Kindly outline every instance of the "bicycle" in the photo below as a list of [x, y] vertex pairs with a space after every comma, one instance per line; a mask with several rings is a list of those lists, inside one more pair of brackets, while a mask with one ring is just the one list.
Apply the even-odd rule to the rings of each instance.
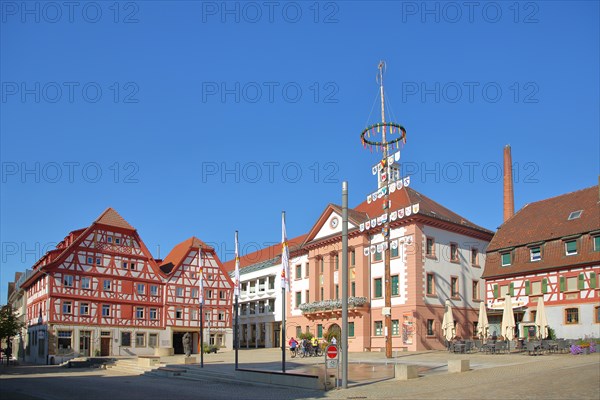
[[297, 347], [293, 347], [295, 348], [290, 348], [291, 358], [292, 358], [296, 357], [297, 353]]

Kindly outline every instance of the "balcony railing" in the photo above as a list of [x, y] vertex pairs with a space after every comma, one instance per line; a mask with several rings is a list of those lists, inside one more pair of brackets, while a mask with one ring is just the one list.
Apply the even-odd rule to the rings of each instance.
[[[327, 300], [301, 304], [298, 308], [304, 313], [310, 313], [333, 310], [337, 310], [342, 308], [342, 302], [340, 298], [335, 300]], [[348, 306], [351, 308], [358, 308], [363, 307], [368, 305], [366, 297], [348, 297]]]

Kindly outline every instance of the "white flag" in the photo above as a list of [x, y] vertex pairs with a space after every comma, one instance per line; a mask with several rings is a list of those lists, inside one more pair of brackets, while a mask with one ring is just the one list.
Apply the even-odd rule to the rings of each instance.
[[235, 234], [235, 263], [234, 284], [234, 296], [239, 296], [240, 290], [240, 284], [239, 263], [238, 241], [238, 231], [236, 231]]
[[289, 266], [289, 251], [287, 243], [285, 223], [285, 212], [282, 212], [282, 251], [281, 258], [282, 264], [281, 281], [282, 289], [289, 290], [290, 289], [289, 284], [289, 277], [290, 273]]
[[204, 304], [204, 288], [203, 279], [204, 281], [203, 275], [202, 258], [201, 247], [199, 247], [198, 254], [198, 265], [199, 287], [199, 304]]

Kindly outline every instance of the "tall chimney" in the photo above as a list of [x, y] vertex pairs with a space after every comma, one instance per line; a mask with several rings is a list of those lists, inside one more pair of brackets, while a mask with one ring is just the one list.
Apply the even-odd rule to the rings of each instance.
[[511, 148], [509, 144], [504, 147], [504, 192], [503, 201], [504, 205], [503, 210], [504, 218], [504, 222], [514, 215], [514, 191], [513, 186], [512, 167], [512, 163]]

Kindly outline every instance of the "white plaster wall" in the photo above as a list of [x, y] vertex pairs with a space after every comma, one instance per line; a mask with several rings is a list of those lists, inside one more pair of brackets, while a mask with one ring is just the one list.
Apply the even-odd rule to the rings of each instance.
[[[319, 232], [316, 234], [315, 239], [319, 239], [320, 238], [329, 236], [337, 233], [341, 233], [342, 229], [342, 215], [332, 212], [331, 214], [323, 225]], [[338, 223], [335, 229], [331, 228], [330, 222], [334, 218], [338, 218]], [[354, 228], [357, 226], [349, 222], [348, 227], [349, 230]]]
[[[580, 304], [556, 306], [546, 306], [545, 311], [546, 311], [549, 327], [555, 330], [556, 338], [575, 339], [589, 337], [600, 338], [600, 324], [594, 322], [595, 307], [599, 304], [590, 304]], [[579, 308], [579, 324], [568, 325], [564, 324], [565, 314], [565, 308], [575, 307]]]

